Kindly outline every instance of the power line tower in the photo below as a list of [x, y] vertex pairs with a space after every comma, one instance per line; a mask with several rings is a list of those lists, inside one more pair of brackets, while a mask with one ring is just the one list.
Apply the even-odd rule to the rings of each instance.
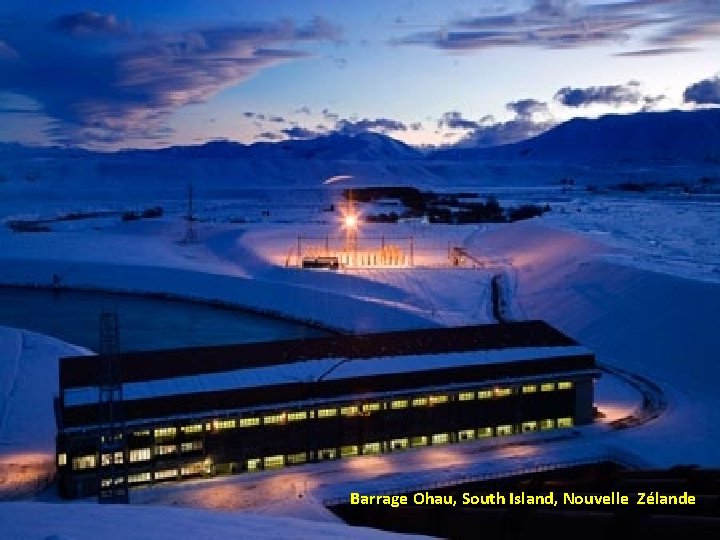
[[193, 186], [191, 182], [188, 186], [187, 213], [185, 217], [186, 224], [185, 235], [181, 242], [183, 244], [196, 244], [198, 241], [197, 232], [194, 225], [195, 217], [194, 218], [193, 197]]
[[117, 363], [119, 351], [119, 334], [117, 312], [104, 312], [100, 314], [99, 350], [101, 357], [102, 379], [99, 386], [98, 451], [97, 473], [98, 493], [98, 503], [115, 504], [128, 502], [128, 476], [126, 443], [121, 409], [122, 403], [122, 386], [119, 376]]

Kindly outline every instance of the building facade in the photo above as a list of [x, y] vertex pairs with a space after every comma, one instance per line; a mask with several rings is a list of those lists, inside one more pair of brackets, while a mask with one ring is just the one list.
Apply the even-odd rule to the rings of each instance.
[[102, 357], [61, 358], [58, 404], [57, 464], [61, 495], [68, 497], [91, 496], [98, 491], [101, 468], [122, 463], [130, 486], [260, 470], [362, 455], [403, 451], [411, 448], [572, 427], [593, 421], [593, 379], [599, 376], [592, 352], [540, 320], [489, 325], [430, 329], [201, 348], [121, 354], [114, 360], [124, 398], [117, 406], [122, 424], [122, 449], [111, 454], [99, 455], [99, 387], [103, 384]]

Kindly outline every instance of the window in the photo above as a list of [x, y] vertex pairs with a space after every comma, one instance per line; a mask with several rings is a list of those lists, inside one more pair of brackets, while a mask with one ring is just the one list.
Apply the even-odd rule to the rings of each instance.
[[407, 408], [408, 406], [408, 400], [406, 399], [401, 399], [399, 400], [393, 400], [391, 403], [391, 409], [400, 409]]
[[307, 455], [304, 451], [299, 453], [291, 454], [287, 456], [286, 460], [288, 464], [300, 464], [306, 462], [307, 458]]
[[505, 436], [512, 435], [513, 433], [513, 426], [511, 425], [500, 425], [496, 427], [496, 432], [498, 436]]
[[201, 424], [195, 424], [191, 425], [182, 426], [181, 431], [186, 434], [198, 433], [203, 431], [203, 425]]
[[431, 438], [431, 441], [433, 445], [441, 444], [445, 444], [449, 442], [449, 434], [447, 433], [441, 433], [437, 434], [433, 434]]
[[367, 443], [363, 445], [362, 453], [366, 455], [381, 453], [381, 442], [370, 442], [372, 443]]
[[256, 417], [249, 417], [247, 418], [240, 418], [238, 421], [238, 426], [241, 428], [245, 428], [249, 427], [258, 426], [260, 423], [260, 418]]
[[541, 391], [543, 392], [554, 391], [555, 389], [555, 384], [556, 383], [552, 382], [541, 383]]
[[64, 451], [62, 454], [58, 454], [57, 460], [58, 462], [58, 467], [63, 467], [68, 464], [67, 463], [67, 455]]
[[177, 452], [177, 446], [173, 444], [166, 445], [155, 445], [155, 455], [165, 455], [172, 454]]
[[188, 464], [182, 467], [181, 468], [181, 476], [189, 476], [193, 475], [202, 474], [204, 470], [204, 462], [195, 462], [197, 463]]
[[164, 428], [159, 428], [154, 430], [154, 434], [155, 438], [168, 438], [175, 437], [177, 431], [175, 427], [166, 427]]
[[335, 459], [337, 453], [335, 448], [324, 448], [326, 449], [321, 449], [317, 451], [317, 459], [322, 460]]
[[362, 406], [363, 413], [368, 413], [378, 411], [381, 409], [380, 403], [376, 402], [372, 403], [367, 403]]
[[534, 393], [537, 392], [537, 385], [531, 384], [533, 385], [523, 385], [522, 388], [522, 393], [526, 394], [530, 393]]
[[286, 418], [284, 412], [279, 414], [269, 415], [264, 416], [263, 421], [263, 425], [276, 424], [280, 424], [284, 423]]
[[448, 396], [446, 395], [432, 395], [434, 396], [429, 396], [429, 403], [430, 405], [434, 405], [446, 403], [448, 402]]
[[151, 435], [150, 434], [150, 430], [138, 430], [140, 431], [135, 431], [133, 432], [133, 436], [138, 437], [142, 437]]
[[72, 459], [72, 466], [73, 470], [81, 470], [90, 468], [94, 468], [96, 465], [96, 455], [88, 455], [76, 457]]
[[284, 455], [275, 455], [273, 456], [269, 456], [264, 458], [264, 469], [275, 469], [284, 467]]
[[491, 437], [493, 436], [493, 431], [491, 427], [480, 427], [482, 428], [478, 428], [477, 433], [478, 438], [482, 438]]
[[351, 456], [358, 455], [359, 450], [357, 445], [350, 445], [346, 446], [341, 446], [340, 451], [341, 458], [342, 457], [346, 457]]
[[327, 408], [329, 409], [318, 409], [317, 413], [317, 417], [320, 418], [326, 418], [333, 417], [337, 416], [337, 409], [331, 408]]
[[429, 403], [427, 397], [417, 397], [412, 399], [412, 403], [411, 401], [413, 407], [425, 406]]
[[425, 446], [428, 444], [428, 437], [426, 436], [417, 436], [410, 439], [410, 443], [412, 447]]
[[512, 388], [506, 387], [498, 387], [494, 388], [494, 396], [497, 397], [504, 397], [512, 395]]
[[155, 480], [173, 479], [177, 477], [178, 473], [177, 469], [166, 469], [168, 470], [155, 471], [154, 476]]
[[394, 451], [395, 450], [399, 450], [406, 449], [408, 446], [409, 441], [408, 438], [401, 438], [399, 439], [394, 439], [390, 441], [390, 449]]
[[142, 448], [140, 449], [131, 449], [129, 452], [129, 460], [131, 463], [141, 461], [146, 461], [151, 459], [151, 448]]
[[136, 483], [147, 482], [151, 480], [151, 472], [144, 472], [142, 473], [132, 474], [128, 475], [128, 483]]
[[554, 419], [543, 419], [539, 421], [539, 426], [541, 430], [547, 430], [552, 429], [555, 427], [555, 423]]
[[562, 418], [558, 418], [557, 421], [557, 427], [560, 428], [566, 428], [573, 427], [573, 418], [571, 417], [564, 417]]
[[223, 420], [218, 419], [213, 421], [213, 429], [218, 430], [231, 429], [236, 427], [236, 419], [221, 419]]
[[183, 453], [201, 450], [203, 449], [203, 440], [194, 440], [190, 441], [182, 442], [180, 448]]
[[462, 392], [458, 394], [458, 400], [461, 401], [467, 401], [474, 400], [475, 398], [475, 393], [473, 392]]
[[118, 451], [114, 453], [114, 462], [113, 459], [113, 454], [102, 454], [101, 458], [101, 462], [102, 466], [108, 466], [114, 463], [117, 464], [123, 464], [123, 451]]
[[535, 421], [526, 421], [521, 424], [521, 427], [522, 433], [525, 433], [537, 431], [538, 427], [538, 423]]
[[295, 411], [287, 414], [287, 419], [289, 422], [306, 420], [307, 418], [307, 412], [305, 411]]
[[478, 399], [489, 399], [493, 397], [493, 391], [489, 389], [484, 389], [486, 390], [482, 390], [478, 391]]
[[352, 416], [357, 415], [359, 410], [358, 406], [352, 405], [353, 406], [349, 406], [341, 407], [341, 415], [346, 416]]
[[573, 387], [573, 382], [571, 381], [559, 381], [557, 385], [558, 390], [565, 390], [572, 389]]
[[461, 441], [467, 440], [471, 440], [475, 438], [475, 430], [473, 429], [469, 429], [465, 430], [462, 430], [458, 432], [458, 439]]
[[252, 459], [248, 459], [246, 462], [246, 469], [249, 471], [254, 471], [260, 469], [261, 464], [261, 460], [258, 458], [254, 458]]

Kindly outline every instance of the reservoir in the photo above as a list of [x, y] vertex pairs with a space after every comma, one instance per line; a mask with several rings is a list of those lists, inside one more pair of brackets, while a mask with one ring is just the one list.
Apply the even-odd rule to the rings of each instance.
[[99, 314], [104, 311], [114, 311], [118, 314], [120, 351], [127, 351], [215, 345], [321, 336], [330, 334], [325, 331], [298, 323], [263, 315], [200, 303], [121, 294], [79, 291], [60, 291], [7, 287], [0, 287], [0, 325], [26, 329], [56, 337], [64, 341], [97, 351], [99, 339]]

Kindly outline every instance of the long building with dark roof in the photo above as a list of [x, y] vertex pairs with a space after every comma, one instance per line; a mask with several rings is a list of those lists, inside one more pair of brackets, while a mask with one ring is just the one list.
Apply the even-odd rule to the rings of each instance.
[[400, 451], [409, 448], [568, 427], [593, 421], [593, 379], [599, 375], [592, 352], [540, 320], [488, 325], [441, 328], [121, 354], [113, 358], [114, 384], [122, 389], [122, 401], [115, 405], [122, 432], [120, 449], [105, 456], [100, 450], [102, 407], [99, 390], [107, 381], [107, 358], [92, 356], [60, 358], [60, 383], [57, 412], [57, 458], [61, 494], [67, 497], [90, 496], [98, 491], [99, 467], [122, 464], [128, 476], [123, 478], [130, 486], [271, 468], [360, 455]]

